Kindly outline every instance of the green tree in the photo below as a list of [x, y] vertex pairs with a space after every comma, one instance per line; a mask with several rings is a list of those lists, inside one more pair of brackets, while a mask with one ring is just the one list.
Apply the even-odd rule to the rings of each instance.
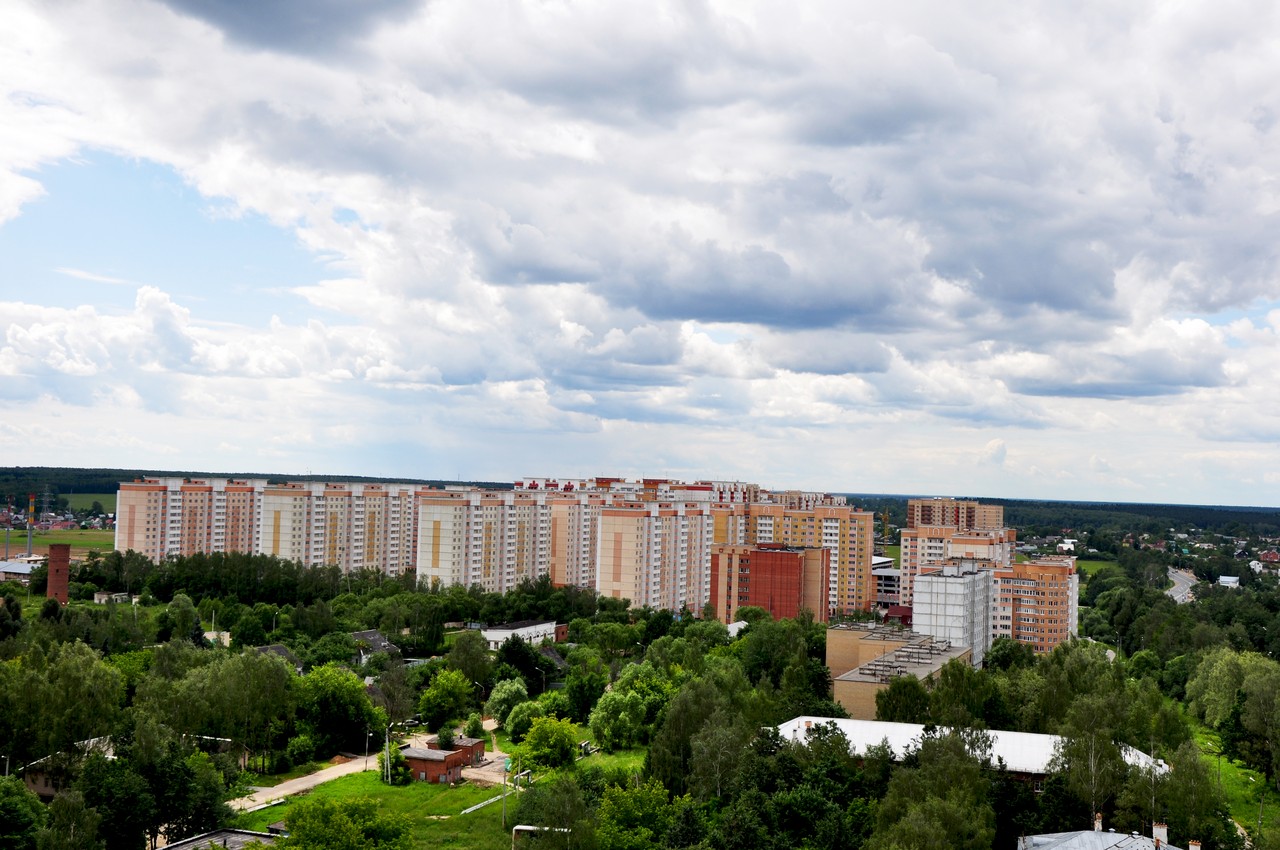
[[464, 716], [473, 704], [473, 700], [476, 690], [475, 686], [461, 671], [448, 669], [440, 672], [419, 699], [419, 708], [423, 721], [429, 729], [436, 730]]
[[676, 807], [669, 798], [666, 790], [657, 780], [650, 780], [638, 788], [607, 787], [599, 807], [597, 833], [600, 850], [643, 850], [663, 846], [667, 834], [675, 822]]
[[104, 843], [96, 836], [102, 819], [97, 811], [86, 805], [82, 794], [76, 790], [64, 790], [55, 796], [48, 809], [48, 825], [38, 832], [36, 844], [37, 850], [102, 850]]
[[296, 850], [409, 850], [412, 846], [411, 828], [408, 819], [401, 815], [381, 811], [377, 803], [368, 799], [343, 800], [339, 801], [314, 798], [302, 798], [292, 806], [286, 820], [288, 836], [276, 842], [275, 847]]
[[311, 671], [300, 679], [298, 685], [298, 720], [300, 725], [316, 742], [318, 754], [325, 755], [343, 750], [358, 751], [364, 745], [366, 730], [384, 727], [386, 721], [383, 713], [374, 709], [361, 679], [349, 670], [332, 665], [325, 665]]
[[506, 729], [515, 743], [521, 743], [525, 738], [532, 727], [534, 720], [545, 716], [545, 711], [539, 702], [531, 700], [517, 705], [509, 712], [506, 725]]
[[467, 630], [456, 636], [452, 647], [447, 656], [448, 665], [461, 673], [469, 682], [486, 683], [493, 662], [485, 640], [479, 631]]
[[572, 765], [575, 761], [580, 730], [572, 721], [551, 717], [540, 717], [533, 719], [531, 727], [522, 744], [523, 749], [527, 754], [531, 763], [552, 769]]
[[0, 848], [16, 850], [35, 850], [38, 831], [45, 825], [46, 812], [38, 797], [27, 789], [21, 779], [16, 776], [0, 778]]
[[896, 847], [902, 850], [986, 850], [991, 847], [995, 832], [994, 811], [988, 799], [989, 783], [983, 772], [981, 739], [969, 740], [956, 733], [926, 738], [921, 744], [914, 767], [901, 768], [894, 774], [877, 814], [877, 824], [869, 844], [875, 847]]
[[608, 752], [633, 746], [639, 741], [643, 729], [644, 717], [644, 700], [636, 691], [622, 692], [616, 688], [602, 695], [589, 717], [589, 725], [596, 743]]
[[514, 706], [529, 699], [529, 695], [524, 680], [516, 678], [499, 681], [494, 687], [484, 708], [486, 714], [493, 718], [499, 726], [504, 726], [508, 715]]
[[891, 679], [887, 688], [880, 690], [876, 693], [876, 720], [891, 722], [918, 723], [928, 723], [930, 714], [930, 696], [923, 683], [916, 676], [906, 675]]

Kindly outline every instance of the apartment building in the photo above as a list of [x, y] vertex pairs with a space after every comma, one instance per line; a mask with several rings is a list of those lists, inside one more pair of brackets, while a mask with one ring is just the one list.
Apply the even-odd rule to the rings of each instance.
[[699, 612], [710, 598], [713, 546], [771, 544], [829, 550], [825, 604], [812, 606], [815, 612], [869, 610], [876, 596], [872, 568], [873, 516], [846, 505], [843, 497], [798, 491], [771, 493], [750, 482], [600, 478], [524, 478], [510, 490], [467, 488], [433, 489], [415, 485], [326, 482], [273, 483], [263, 480], [153, 478], [119, 485], [116, 548], [135, 550], [155, 560], [200, 552], [246, 552], [268, 554], [309, 565], [336, 565], [345, 570], [378, 569], [394, 576], [415, 568], [421, 583], [479, 585], [490, 592], [505, 592], [524, 580], [547, 575], [557, 584], [590, 587], [607, 596], [631, 599], [635, 604]]
[[818, 622], [826, 622], [831, 551], [823, 548], [800, 548], [768, 543], [757, 546], [716, 545], [711, 553], [710, 602], [718, 619], [725, 623], [734, 622], [741, 606], [757, 606], [768, 611], [774, 619], [795, 617], [803, 610], [809, 610]]
[[790, 508], [783, 504], [768, 502], [747, 506], [747, 544], [778, 543], [795, 547], [828, 549], [831, 554], [827, 607], [831, 612], [846, 613], [871, 610], [874, 604], [876, 588], [873, 572], [874, 538], [874, 515], [869, 512], [856, 510], [844, 504], [817, 504], [812, 507]]
[[992, 620], [992, 635], [1011, 637], [1034, 648], [1037, 653], [1046, 653], [1078, 633], [1078, 578], [1074, 556], [1043, 556], [1033, 560], [999, 567], [994, 570], [994, 581]]
[[980, 667], [992, 639], [992, 612], [994, 592], [994, 571], [984, 563], [954, 557], [941, 566], [926, 568], [916, 577], [914, 603], [912, 610], [912, 628], [917, 632], [959, 646], [970, 647], [972, 664]]
[[150, 478], [121, 484], [118, 492], [115, 548], [124, 551], [132, 549], [154, 560], [200, 553], [237, 552], [272, 555], [310, 565], [335, 565], [344, 570], [376, 569], [394, 576], [414, 566], [414, 485], [308, 483], [273, 485], [264, 480]]
[[940, 565], [952, 558], [990, 561], [999, 566], [1013, 563], [1016, 532], [1004, 526], [1003, 506], [985, 505], [972, 501], [946, 498], [908, 499], [907, 525], [901, 532], [900, 569], [900, 604], [913, 606], [915, 581], [922, 569]]
[[1003, 506], [982, 504], [975, 501], [940, 497], [909, 499], [907, 507], [907, 528], [927, 526], [947, 526], [963, 529], [999, 528], [1004, 526]]
[[228, 551], [253, 552], [253, 536], [257, 521], [258, 495], [266, 482], [262, 480], [148, 478], [120, 484], [117, 498], [117, 520], [115, 532], [115, 549], [122, 551], [132, 550], [158, 561], [169, 557]]

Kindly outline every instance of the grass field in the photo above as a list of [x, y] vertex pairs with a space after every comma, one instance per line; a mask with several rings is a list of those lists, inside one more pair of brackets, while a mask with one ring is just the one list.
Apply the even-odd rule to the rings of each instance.
[[[510, 838], [502, 823], [502, 802], [496, 802], [469, 814], [460, 814], [464, 809], [499, 795], [502, 790], [465, 784], [453, 787], [416, 782], [400, 788], [384, 785], [375, 773], [367, 772], [341, 778], [316, 787], [309, 796], [328, 799], [348, 799], [365, 797], [378, 801], [384, 810], [406, 816], [413, 825], [412, 835], [414, 848], [444, 848], [450, 850], [502, 850], [509, 845]], [[234, 824], [240, 828], [264, 831], [268, 825], [286, 819], [291, 801], [258, 811], [239, 815]], [[508, 817], [514, 810], [515, 798], [507, 798]]]
[[1211, 776], [1217, 781], [1220, 772], [1221, 787], [1230, 813], [1233, 819], [1252, 833], [1256, 831], [1259, 817], [1259, 788], [1265, 788], [1266, 793], [1262, 803], [1262, 813], [1264, 828], [1269, 824], [1274, 824], [1280, 815], [1280, 796], [1266, 781], [1264, 776], [1227, 758], [1220, 758], [1215, 754], [1219, 751], [1220, 743], [1217, 734], [1192, 719], [1193, 732]]
[[90, 509], [95, 501], [99, 502], [106, 513], [115, 513], [117, 493], [107, 494], [73, 494], [65, 496], [72, 511], [85, 511]]
[[1103, 567], [1110, 565], [1116, 565], [1116, 561], [1094, 560], [1089, 560], [1077, 559], [1077, 567], [1087, 575], [1091, 576]]
[[[52, 544], [70, 544], [73, 548], [96, 549], [103, 551], [110, 551], [114, 546], [114, 530], [81, 529], [53, 531], [41, 531], [37, 530], [34, 534], [34, 544], [47, 547]], [[25, 539], [25, 531], [21, 534]]]
[[900, 546], [884, 546], [885, 556], [893, 559], [894, 567], [900, 567], [901, 565]]

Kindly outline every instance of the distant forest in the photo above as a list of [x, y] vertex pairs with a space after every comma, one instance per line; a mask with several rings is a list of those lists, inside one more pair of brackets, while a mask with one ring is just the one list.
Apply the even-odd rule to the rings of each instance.
[[[957, 498], [972, 498], [983, 503], [1004, 505], [1006, 524], [1019, 530], [1021, 537], [1063, 534], [1135, 532], [1162, 535], [1172, 528], [1183, 532], [1193, 527], [1205, 532], [1241, 537], [1258, 536], [1280, 536], [1280, 508], [1177, 505], [1005, 499], [957, 496]], [[891, 524], [905, 524], [907, 497], [878, 494], [848, 494], [851, 503], [880, 514], [888, 511]]]
[[0, 467], [0, 497], [20, 501], [32, 493], [38, 497], [47, 490], [55, 496], [96, 493], [116, 493], [119, 483], [145, 477], [228, 478], [265, 478], [272, 482], [295, 481], [336, 481], [366, 483], [403, 483], [442, 486], [448, 484], [464, 483], [500, 489], [511, 488], [511, 483], [477, 482], [460, 482], [407, 478], [386, 478], [344, 475], [288, 475], [257, 473], [158, 470], [150, 469], [116, 469], [61, 467]]
[[[1006, 522], [1020, 531], [1022, 537], [1070, 532], [1163, 534], [1173, 527], [1181, 531], [1192, 527], [1211, 533], [1239, 536], [1280, 536], [1280, 508], [1018, 500], [994, 498], [977, 498], [980, 502], [1004, 505]], [[47, 491], [62, 503], [69, 494], [116, 493], [120, 482], [148, 476], [204, 478], [212, 477], [263, 478], [272, 481], [343, 481], [363, 483], [404, 483], [440, 486], [463, 483], [496, 489], [511, 489], [511, 482], [459, 482], [440, 479], [393, 478], [343, 475], [288, 475], [261, 473], [55, 467], [0, 467], [0, 501], [23, 502], [29, 493], [39, 497]], [[907, 497], [881, 494], [848, 494], [851, 503], [880, 515], [888, 511], [891, 524], [905, 524]]]

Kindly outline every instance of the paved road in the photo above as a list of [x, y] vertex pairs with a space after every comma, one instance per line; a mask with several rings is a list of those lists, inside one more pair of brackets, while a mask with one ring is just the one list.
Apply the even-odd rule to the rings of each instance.
[[[378, 769], [377, 752], [366, 757], [356, 758], [280, 784], [269, 788], [260, 788], [251, 795], [233, 800], [229, 804], [235, 809], [243, 811], [253, 809], [274, 801], [310, 790], [321, 784], [345, 776], [365, 771]], [[501, 785], [503, 780], [503, 765], [506, 754], [492, 750], [495, 739], [491, 737], [486, 754], [486, 763], [476, 768], [463, 768], [463, 778], [483, 784]], [[417, 734], [408, 737], [407, 742], [410, 746], [426, 747], [431, 735]], [[484, 722], [487, 731], [491, 732], [497, 726], [491, 719]]]
[[256, 808], [270, 802], [310, 790], [319, 785], [337, 778], [365, 771], [378, 769], [376, 753], [366, 759], [362, 757], [329, 767], [308, 775], [287, 781], [269, 788], [260, 788], [250, 795], [230, 801], [232, 808], [243, 811]]
[[1197, 580], [1192, 572], [1168, 568], [1168, 575], [1175, 585], [1166, 591], [1177, 603], [1186, 603], [1192, 599], [1191, 589]]

